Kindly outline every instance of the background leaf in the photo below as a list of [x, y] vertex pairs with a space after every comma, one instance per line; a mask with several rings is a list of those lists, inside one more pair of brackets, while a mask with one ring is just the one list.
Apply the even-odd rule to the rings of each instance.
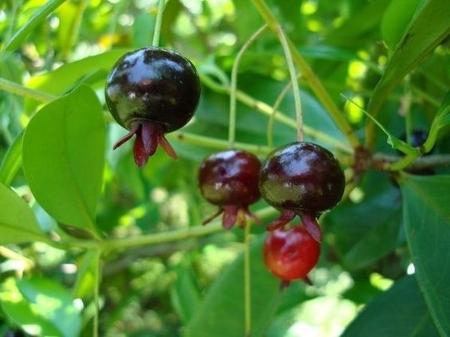
[[73, 300], [69, 292], [58, 283], [48, 279], [34, 277], [30, 279], [14, 280], [10, 278], [7, 282], [3, 284], [0, 295], [2, 308], [10, 319], [20, 326], [26, 331], [32, 335], [45, 336], [78, 337], [81, 329], [81, 319], [80, 312], [74, 307]]
[[402, 80], [404, 76], [410, 72], [415, 66], [426, 58], [433, 50], [450, 32], [450, 7], [447, 1], [435, 0], [429, 0], [416, 15], [411, 22], [407, 31], [393, 53], [385, 70], [382, 77], [375, 88], [370, 101], [369, 112], [374, 115], [379, 111], [391, 89]]
[[26, 130], [23, 143], [23, 162], [25, 174], [34, 195], [43, 208], [57, 220], [65, 225], [72, 226], [93, 232], [95, 228], [95, 213], [97, 201], [101, 188], [104, 163], [105, 141], [105, 129], [102, 109], [95, 94], [86, 87], [80, 87], [69, 94], [50, 103], [40, 110], [30, 122]]
[[1, 207], [0, 218], [0, 244], [20, 243], [25, 242], [34, 241], [42, 239], [46, 239], [39, 227], [37, 223], [34, 215], [30, 207], [14, 192], [0, 183], [0, 203]]
[[9, 51], [13, 51], [19, 47], [26, 39], [36, 26], [43, 22], [49, 14], [56, 10], [59, 6], [63, 4], [65, 0], [49, 0], [44, 6], [40, 7], [21, 29], [17, 31], [15, 35], [10, 39], [4, 47], [4, 50]]
[[342, 337], [428, 337], [437, 337], [439, 336], [434, 326], [414, 276], [408, 276], [394, 284], [388, 291], [380, 295], [367, 305], [367, 306], [349, 326], [341, 336]]
[[[240, 336], [244, 336], [244, 298], [243, 275], [243, 258], [241, 254], [221, 275], [208, 292], [197, 312], [186, 328], [184, 336], [189, 337], [207, 337]], [[252, 312], [252, 337], [261, 336], [276, 308], [276, 304], [280, 294], [279, 287], [279, 281], [267, 271], [263, 262], [262, 251], [262, 238], [260, 238], [252, 244], [251, 253], [251, 258], [252, 262], [251, 266]]]
[[450, 307], [447, 302], [450, 297], [450, 265], [445, 262], [450, 260], [449, 244], [450, 240], [450, 194], [450, 176], [443, 176], [422, 177], [407, 175], [402, 184], [402, 191], [404, 199], [404, 220], [406, 228], [406, 233], [411, 252], [413, 262], [416, 269], [418, 281], [437, 327], [442, 336], [448, 336], [450, 329]]

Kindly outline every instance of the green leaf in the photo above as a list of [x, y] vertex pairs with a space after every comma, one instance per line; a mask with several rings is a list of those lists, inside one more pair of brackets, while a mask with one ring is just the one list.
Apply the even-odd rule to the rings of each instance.
[[87, 57], [80, 60], [65, 64], [55, 70], [51, 71], [31, 77], [27, 82], [27, 86], [31, 88], [55, 95], [63, 93], [73, 86], [74, 80], [82, 78], [103, 70], [110, 70], [115, 62], [125, 53], [130, 50], [126, 49], [117, 49], [93, 56]]
[[73, 305], [73, 299], [69, 292], [58, 283], [48, 279], [34, 277], [36, 278], [18, 280], [17, 285], [21, 293], [27, 300], [32, 308], [40, 309], [38, 314], [50, 322], [60, 331], [62, 336], [69, 337], [78, 337], [81, 327], [81, 321], [80, 312]]
[[41, 109], [31, 120], [25, 132], [23, 143], [23, 162], [24, 170], [27, 180], [34, 195], [43, 208], [58, 221], [66, 225], [93, 232], [95, 231], [95, 214], [97, 202], [101, 189], [104, 163], [105, 141], [105, 124], [102, 109], [95, 94], [88, 88], [82, 86], [65, 96], [50, 103]]
[[447, 1], [437, 0], [429, 0], [414, 17], [402, 39], [395, 49], [382, 77], [378, 83], [373, 93], [370, 101], [368, 110], [372, 115], [376, 115], [382, 106], [392, 88], [404, 78], [409, 72], [429, 55], [433, 50], [450, 32], [450, 7]]
[[434, 326], [417, 284], [415, 277], [408, 276], [394, 284], [388, 291], [377, 297], [365, 307], [365, 308], [347, 328], [341, 337], [429, 337], [437, 337], [439, 336]]
[[0, 244], [19, 243], [46, 239], [39, 227], [32, 211], [25, 202], [14, 192], [0, 183], [0, 203], [1, 207], [0, 218]]
[[16, 175], [18, 171], [22, 165], [22, 150], [23, 132], [16, 137], [13, 144], [9, 148], [2, 161], [0, 165], [0, 182], [6, 185], [10, 185]]
[[153, 31], [155, 23], [155, 17], [146, 12], [142, 12], [136, 16], [135, 21], [133, 25], [133, 46], [136, 48], [140, 48], [145, 47], [151, 45], [152, 41], [152, 34], [149, 33]]
[[73, 293], [74, 298], [80, 298], [84, 299], [92, 297], [94, 294], [94, 290], [96, 286], [96, 280], [98, 279], [98, 275], [100, 259], [100, 254], [94, 250], [90, 250], [84, 254], [79, 264], [76, 282], [74, 286]]
[[7, 317], [13, 322], [18, 325], [26, 332], [34, 336], [47, 336], [78, 337], [81, 329], [81, 318], [80, 311], [76, 309], [73, 303], [73, 299], [68, 291], [59, 284], [49, 279], [40, 278], [36, 278], [17, 280], [11, 278], [3, 282], [0, 291], [0, 300], [1, 306]]
[[404, 220], [406, 228], [406, 234], [419, 283], [435, 323], [442, 336], [449, 336], [450, 326], [450, 307], [447, 302], [450, 297], [450, 269], [447, 262], [450, 258], [449, 244], [450, 240], [450, 194], [450, 176], [437, 176], [423, 177], [406, 175], [402, 182], [402, 190], [404, 201]]
[[49, 0], [46, 4], [37, 10], [24, 26], [21, 27], [16, 33], [5, 45], [4, 50], [7, 51], [13, 51], [19, 47], [26, 39], [31, 32], [41, 23], [45, 20], [47, 16], [53, 12], [61, 5], [66, 1], [64, 0]]
[[[197, 312], [186, 328], [185, 337], [212, 337], [235, 336], [244, 336], [244, 297], [243, 274], [243, 258], [241, 254], [231, 265], [226, 268], [221, 275], [209, 290]], [[252, 337], [257, 337], [263, 334], [268, 323], [276, 308], [279, 296], [279, 281], [268, 272], [264, 266], [262, 254], [262, 237], [252, 245], [251, 252], [251, 273], [252, 305]]]
[[417, 9], [420, 4], [423, 3], [423, 0], [395, 0], [390, 3], [383, 16], [381, 24], [381, 30], [383, 38], [389, 48], [394, 49], [396, 45], [401, 39], [408, 26], [408, 25]]
[[327, 38], [327, 39], [332, 45], [343, 46], [348, 46], [354, 48], [359, 44], [359, 40], [367, 44], [367, 36], [374, 28], [378, 26], [385, 9], [388, 5], [390, 0], [376, 0], [378, 1], [364, 2], [363, 3], [362, 7], [357, 9], [353, 14], [348, 16], [342, 24], [338, 28], [331, 30]]
[[200, 304], [200, 295], [199, 290], [195, 281], [195, 276], [192, 270], [191, 266], [182, 266], [177, 269], [177, 279], [172, 286], [170, 294], [172, 303], [174, 308], [182, 320], [184, 324], [187, 324], [195, 313]]
[[379, 259], [386, 255], [396, 247], [398, 240], [400, 225], [400, 218], [399, 213], [394, 207], [386, 220], [373, 228], [359, 241], [348, 251], [344, 257], [344, 262], [350, 269], [357, 269], [366, 267], [377, 261]]

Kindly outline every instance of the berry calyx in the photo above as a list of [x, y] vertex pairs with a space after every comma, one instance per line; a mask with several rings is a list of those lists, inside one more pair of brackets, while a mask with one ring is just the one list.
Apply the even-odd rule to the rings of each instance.
[[289, 229], [279, 228], [269, 232], [264, 244], [264, 261], [268, 269], [277, 277], [282, 280], [283, 284], [287, 284], [293, 280], [302, 279], [309, 283], [308, 274], [317, 263], [320, 253], [320, 245], [309, 233], [303, 226], [297, 226]]
[[107, 105], [114, 119], [125, 128], [129, 129], [129, 133], [119, 140], [114, 146], [116, 149], [135, 135], [134, 154], [135, 161], [138, 166], [143, 166], [160, 144], [169, 156], [176, 158], [175, 152], [166, 139], [165, 133], [179, 129], [189, 122], [195, 112], [200, 96], [200, 81], [195, 68], [190, 61], [178, 53], [164, 49], [152, 47], [140, 49], [126, 54], [116, 62], [107, 79], [105, 95]]
[[233, 150], [229, 150], [210, 155], [201, 164], [198, 175], [198, 182], [201, 193], [206, 200], [219, 207], [217, 213], [205, 220], [204, 225], [216, 217], [223, 213], [222, 223], [225, 228], [230, 228], [236, 223], [243, 226], [248, 217], [256, 220], [253, 214], [249, 211], [248, 207], [260, 198], [260, 193], [258, 187], [258, 182], [261, 164], [258, 158], [254, 155], [246, 151]]
[[345, 185], [345, 177], [341, 168], [331, 152], [316, 144], [307, 142], [294, 142], [275, 150], [269, 157], [261, 171], [259, 187], [262, 197], [271, 205], [281, 210], [281, 216], [268, 228], [273, 229], [283, 226], [289, 222], [297, 215], [301, 216], [307, 230], [316, 240], [320, 241], [320, 229], [316, 219], [320, 213], [335, 206], [342, 197]]

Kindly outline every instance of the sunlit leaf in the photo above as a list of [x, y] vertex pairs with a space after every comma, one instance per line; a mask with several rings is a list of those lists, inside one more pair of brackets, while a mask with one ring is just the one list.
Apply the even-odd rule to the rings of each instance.
[[39, 111], [30, 122], [26, 130], [23, 143], [23, 162], [25, 174], [32, 191], [37, 200], [46, 211], [62, 224], [93, 232], [95, 232], [95, 214], [97, 202], [101, 188], [104, 162], [105, 142], [105, 124], [102, 109], [95, 94], [86, 87], [80, 87], [69, 94], [48, 104]]

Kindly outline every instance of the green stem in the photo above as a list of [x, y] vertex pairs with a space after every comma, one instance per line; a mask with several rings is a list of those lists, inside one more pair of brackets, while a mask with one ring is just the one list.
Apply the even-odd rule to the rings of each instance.
[[274, 122], [277, 110], [278, 110], [285, 96], [289, 90], [292, 84], [292, 82], [288, 82], [282, 90], [276, 99], [274, 103], [271, 115], [270, 115], [267, 127], [267, 143], [269, 148], [273, 148], [273, 130]]
[[248, 220], [244, 225], [244, 279], [244, 319], [245, 323], [244, 326], [245, 330], [244, 337], [251, 337], [251, 314], [252, 310], [251, 303], [251, 259], [250, 252], [251, 230], [251, 224]]
[[165, 0], [159, 0], [158, 9], [153, 35], [152, 46], [154, 47], [159, 47], [161, 29], [162, 23], [163, 11], [164, 13]]
[[94, 297], [93, 301], [94, 301], [95, 310], [93, 320], [93, 337], [98, 337], [99, 333], [99, 312], [100, 308], [99, 303], [99, 291], [101, 279], [101, 256], [102, 252], [99, 248], [97, 251], [96, 268], [94, 284]]
[[49, 102], [57, 97], [46, 93], [31, 89], [25, 87], [19, 84], [3, 78], [0, 78], [0, 89], [13, 94], [20, 96], [29, 98], [37, 101], [44, 102]]
[[[330, 116], [349, 141], [353, 148], [359, 147], [360, 142], [350, 124], [346, 119], [334, 102], [323, 85], [320, 80], [313, 71], [308, 64], [303, 58], [292, 42], [287, 38], [294, 61], [299, 69], [302, 76], [307, 82], [312, 90], [328, 112]], [[279, 24], [264, 0], [252, 0], [253, 4], [258, 10], [270, 29], [276, 34], [278, 33], [278, 28]]]
[[[229, 148], [229, 142], [222, 140], [213, 138], [180, 131], [176, 131], [167, 135], [168, 138], [182, 142], [187, 144], [194, 145], [220, 150], [224, 150]], [[248, 143], [234, 142], [234, 148], [251, 152], [256, 154], [265, 155], [269, 153], [271, 149], [265, 146], [249, 144]]]
[[301, 104], [300, 93], [296, 71], [292, 56], [286, 36], [281, 26], [278, 26], [277, 33], [284, 52], [287, 65], [290, 74], [290, 78], [292, 85], [294, 101], [294, 105], [296, 114], [297, 130], [297, 141], [304, 141], [303, 120], [303, 116]]
[[229, 147], [232, 148], [234, 147], [235, 138], [236, 130], [236, 99], [237, 81], [237, 77], [239, 65], [242, 58], [245, 52], [267, 27], [267, 25], [264, 25], [257, 30], [244, 44], [239, 51], [237, 55], [233, 64], [231, 75], [230, 101], [229, 120], [229, 134], [228, 138], [229, 142]]
[[[222, 223], [219, 220], [215, 220], [206, 226], [198, 226], [189, 228], [170, 231], [137, 236], [120, 239], [113, 239], [104, 241], [102, 244], [105, 250], [112, 250], [125, 249], [133, 247], [164, 243], [184, 240], [217, 233], [223, 231]], [[255, 212], [255, 214], [259, 219], [264, 219], [272, 215], [276, 212], [273, 208], [268, 207]]]
[[[325, 133], [310, 127], [304, 124], [304, 130], [305, 134], [314, 139], [319, 140], [341, 150], [346, 153], [353, 153], [353, 150], [348, 145], [333, 137]], [[268, 116], [273, 115], [273, 107], [264, 102], [260, 101], [241, 91], [236, 90], [236, 96], [237, 100], [251, 108], [256, 110]], [[217, 83], [206, 75], [200, 74], [201, 81], [206, 86], [217, 93], [228, 94], [230, 93], [230, 88]], [[281, 123], [293, 128], [296, 129], [297, 125], [296, 120], [284, 115], [278, 110], [276, 113], [275, 119]]]

